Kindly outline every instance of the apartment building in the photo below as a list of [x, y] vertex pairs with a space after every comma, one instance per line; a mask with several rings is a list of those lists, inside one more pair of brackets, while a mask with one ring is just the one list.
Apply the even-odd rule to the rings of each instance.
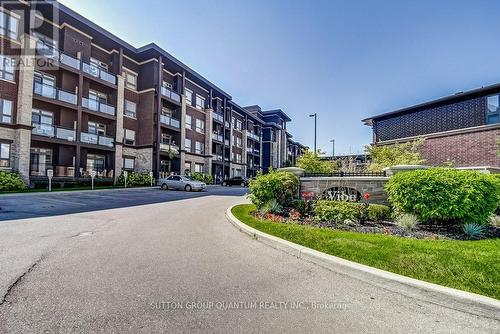
[[500, 83], [460, 93], [368, 118], [363, 120], [365, 124], [371, 126], [373, 130], [373, 143], [377, 145], [388, 145], [411, 141], [421, 137], [425, 139], [420, 149], [422, 156], [428, 165], [440, 165], [451, 163], [458, 167], [488, 166], [500, 167], [499, 149], [500, 127]]
[[[262, 117], [256, 116], [236, 104], [231, 96], [155, 44], [136, 48], [59, 3], [50, 1], [2, 1], [0, 27], [0, 169], [18, 171], [27, 181], [46, 177], [48, 170], [52, 170], [55, 178], [82, 178], [95, 171], [98, 177], [115, 179], [124, 171], [152, 171], [155, 177], [190, 172], [210, 173], [218, 180], [232, 176], [251, 176], [264, 167], [264, 161], [273, 161], [279, 166], [283, 154], [276, 149], [263, 156], [263, 135], [267, 130], [269, 114], [265, 111]], [[270, 156], [279, 153], [279, 159]]]

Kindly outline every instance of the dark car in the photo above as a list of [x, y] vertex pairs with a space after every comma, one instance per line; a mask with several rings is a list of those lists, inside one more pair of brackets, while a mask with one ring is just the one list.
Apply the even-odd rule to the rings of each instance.
[[224, 180], [222, 183], [223, 186], [231, 186], [236, 185], [244, 187], [247, 187], [249, 182], [249, 180], [240, 176], [237, 176], [232, 178]]

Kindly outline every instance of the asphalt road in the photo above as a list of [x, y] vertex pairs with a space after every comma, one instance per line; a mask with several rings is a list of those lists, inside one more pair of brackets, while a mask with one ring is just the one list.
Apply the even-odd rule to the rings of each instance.
[[[421, 296], [416, 297], [341, 273], [333, 272], [269, 247], [242, 234], [226, 221], [224, 214], [226, 207], [246, 200], [241, 189], [214, 188], [201, 194], [147, 190], [118, 191], [106, 193], [105, 200], [93, 198], [102, 194], [73, 194], [69, 200], [62, 194], [23, 197], [22, 202], [36, 206], [37, 210], [25, 209], [23, 215], [40, 210], [38, 202], [53, 203], [57, 210], [44, 209], [45, 217], [0, 221], [0, 333], [135, 333], [176, 332], [259, 333], [263, 332], [334, 333], [497, 333], [500, 325], [499, 320], [454, 309], [453, 305], [439, 305]], [[6, 205], [2, 197], [2, 205], [12, 208], [16, 199]], [[67, 210], [78, 213], [56, 215]], [[115, 201], [111, 208], [105, 209], [109, 201]], [[68, 208], [58, 208], [68, 200]], [[124, 207], [120, 207], [117, 198], [121, 198]]]

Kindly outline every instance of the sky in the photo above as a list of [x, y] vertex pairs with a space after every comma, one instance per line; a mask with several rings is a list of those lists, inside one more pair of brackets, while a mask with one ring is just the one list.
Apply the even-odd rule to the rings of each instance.
[[317, 146], [331, 156], [332, 148], [331, 139], [335, 139], [335, 154], [362, 153], [364, 146], [371, 142], [371, 128], [362, 124], [361, 119], [452, 94], [500, 82], [500, 0], [418, 0], [342, 0], [141, 0], [59, 0], [64, 4], [136, 47], [154, 42], [231, 95], [236, 103], [243, 106], [257, 104], [264, 109], [281, 108], [293, 119], [287, 127], [295, 140], [312, 147], [314, 140], [314, 121], [307, 115], [318, 113]]

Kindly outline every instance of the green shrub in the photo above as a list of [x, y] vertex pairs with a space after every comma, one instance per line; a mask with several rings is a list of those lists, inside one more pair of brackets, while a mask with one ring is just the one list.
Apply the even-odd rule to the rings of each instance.
[[466, 223], [468, 224], [464, 224], [462, 228], [464, 233], [465, 237], [470, 240], [475, 240], [483, 238], [485, 233], [485, 226], [483, 225], [471, 223]]
[[260, 208], [272, 199], [276, 199], [279, 204], [283, 206], [292, 200], [297, 193], [299, 188], [299, 181], [298, 177], [288, 172], [271, 170], [268, 174], [259, 174], [255, 179], [251, 180], [249, 185], [250, 193], [249, 197], [253, 204]]
[[263, 205], [263, 210], [267, 212], [265, 213], [270, 213], [279, 214], [283, 212], [283, 208], [280, 204], [276, 199], [271, 199], [271, 200]]
[[366, 152], [371, 156], [371, 162], [367, 168], [371, 171], [381, 171], [383, 168], [398, 165], [420, 165], [424, 163], [424, 161], [420, 153], [420, 149], [424, 142], [422, 138], [417, 140], [404, 143], [389, 145], [373, 145], [365, 147]]
[[314, 207], [314, 201], [310, 200], [296, 199], [298, 200], [294, 200], [293, 204], [293, 208], [299, 212], [302, 217], [304, 217], [309, 215], [313, 213]]
[[500, 193], [498, 184], [488, 175], [473, 171], [447, 169], [443, 168], [432, 168], [432, 169], [401, 172], [391, 177], [386, 185], [385, 189], [389, 196], [389, 200], [396, 210], [417, 215], [418, 219], [423, 222], [441, 222], [485, 224], [497, 207]]
[[402, 214], [397, 217], [396, 222], [397, 225], [405, 229], [410, 231], [414, 229], [418, 223], [418, 220], [416, 216], [412, 214]]
[[489, 224], [494, 227], [500, 228], [500, 216], [495, 214], [492, 214], [489, 218]]
[[19, 174], [15, 172], [12, 172], [0, 171], [0, 191], [8, 191], [23, 190], [27, 188], [26, 184]]
[[367, 216], [367, 205], [362, 203], [347, 202], [335, 201], [329, 201], [321, 200], [316, 202], [314, 211], [315, 215], [315, 221], [320, 222], [333, 222], [342, 223], [347, 220], [350, 220], [356, 222], [362, 222], [366, 220]]
[[207, 174], [195, 172], [190, 175], [190, 177], [194, 180], [206, 183], [207, 184], [213, 184], [213, 176], [209, 174]]
[[379, 222], [388, 219], [391, 215], [391, 208], [385, 205], [375, 204], [370, 204], [367, 209], [367, 216], [370, 221]]
[[[150, 172], [145, 171], [143, 172], [128, 172], [127, 175], [127, 187], [151, 186], [151, 177], [149, 173]], [[118, 180], [118, 184], [122, 186], [124, 186], [124, 174], [122, 173], [119, 178]], [[154, 184], [154, 180], [153, 178], [153, 182]]]

